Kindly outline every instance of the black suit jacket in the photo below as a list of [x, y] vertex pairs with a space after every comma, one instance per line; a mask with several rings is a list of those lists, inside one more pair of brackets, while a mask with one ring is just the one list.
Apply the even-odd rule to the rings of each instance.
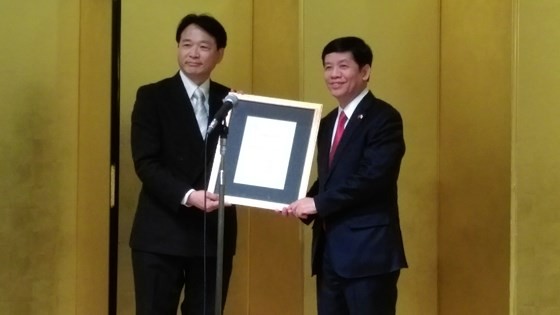
[[309, 191], [309, 196], [313, 197], [318, 212], [313, 227], [313, 274], [317, 273], [323, 248], [328, 245], [331, 255], [333, 268], [339, 275], [350, 278], [376, 275], [391, 272], [407, 266], [400, 227], [397, 198], [397, 182], [401, 161], [405, 151], [402, 120], [397, 110], [387, 103], [374, 97], [369, 91], [358, 105], [348, 122], [330, 167], [328, 160], [334, 124], [338, 113], [338, 108], [332, 111], [322, 119], [317, 140], [318, 152], [318, 178]]
[[[218, 210], [205, 215], [198, 208], [181, 206], [181, 201], [189, 189], [204, 190], [205, 152], [206, 150], [206, 178], [209, 176], [218, 138], [218, 132], [212, 133], [208, 138], [206, 149], [198, 127], [195, 115], [186, 90], [178, 72], [175, 76], [139, 88], [132, 113], [131, 140], [132, 155], [136, 172], [142, 183], [139, 199], [131, 233], [130, 244], [132, 249], [164, 254], [186, 256], [203, 256], [205, 243], [208, 256], [216, 256], [217, 222]], [[234, 255], [236, 240], [236, 210], [230, 207], [225, 209], [224, 248], [224, 255]], [[231, 89], [211, 81], [209, 91], [209, 122], [222, 105], [222, 101]]]

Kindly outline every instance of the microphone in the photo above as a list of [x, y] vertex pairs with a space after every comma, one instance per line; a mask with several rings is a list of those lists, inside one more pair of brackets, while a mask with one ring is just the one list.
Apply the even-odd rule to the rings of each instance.
[[214, 116], [213, 120], [212, 120], [207, 129], [207, 134], [210, 134], [218, 125], [220, 123], [224, 120], [228, 113], [238, 101], [238, 97], [231, 93], [224, 98], [222, 106]]

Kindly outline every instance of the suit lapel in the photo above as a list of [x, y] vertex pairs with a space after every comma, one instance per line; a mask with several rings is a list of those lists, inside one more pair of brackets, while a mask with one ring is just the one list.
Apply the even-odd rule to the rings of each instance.
[[178, 127], [182, 130], [181, 133], [192, 138], [192, 140], [202, 146], [203, 140], [199, 130], [198, 125], [194, 111], [186, 90], [178, 72], [173, 78], [172, 84], [169, 88], [169, 96], [170, 100], [169, 104], [172, 108], [171, 114], [172, 114], [182, 118], [178, 121], [184, 122]]
[[[212, 81], [210, 81], [209, 94], [209, 120], [208, 118], [209, 124], [213, 120], [214, 116], [223, 104], [223, 100], [220, 96], [223, 92], [219, 91], [219, 86]], [[218, 130], [216, 130], [209, 135], [208, 142], [213, 149], [217, 143], [218, 139], [220, 135]]]
[[[343, 155], [347, 148], [350, 143], [354, 133], [358, 132], [361, 128], [362, 123], [367, 113], [374, 102], [374, 97], [372, 93], [368, 92], [361, 101], [356, 108], [354, 112], [350, 118], [347, 124], [332, 161], [332, 165], [330, 166], [329, 171], [331, 171], [335, 168], [337, 163], [339, 160], [341, 155]], [[334, 122], [332, 122], [330, 134], [332, 139], [332, 131], [334, 127]], [[327, 158], [328, 160], [328, 153]], [[330, 145], [329, 148], [330, 151]]]
[[224, 101], [218, 97], [219, 93], [215, 92], [216, 87], [215, 83], [212, 81], [210, 81], [209, 94], [209, 121], [211, 121], [214, 116], [221, 106], [223, 102]]

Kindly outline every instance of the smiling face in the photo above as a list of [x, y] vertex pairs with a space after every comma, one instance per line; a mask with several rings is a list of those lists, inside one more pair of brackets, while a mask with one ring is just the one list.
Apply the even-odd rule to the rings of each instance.
[[195, 83], [199, 85], [206, 81], [217, 64], [222, 60], [224, 48], [217, 49], [216, 39], [196, 24], [191, 24], [182, 31], [178, 44], [177, 56], [179, 65], [183, 73]]
[[341, 107], [345, 107], [349, 103], [364, 90], [367, 86], [370, 75], [371, 69], [370, 65], [366, 64], [361, 69], [354, 59], [351, 52], [334, 52], [325, 55], [323, 62], [324, 70], [324, 80], [330, 92], [338, 101]]

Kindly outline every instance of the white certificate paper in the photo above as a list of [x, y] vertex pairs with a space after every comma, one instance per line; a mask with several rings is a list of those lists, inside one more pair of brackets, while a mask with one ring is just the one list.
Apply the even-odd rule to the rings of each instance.
[[272, 119], [252, 116], [248, 116], [246, 123], [238, 161], [233, 183], [284, 190], [296, 127], [296, 122]]

